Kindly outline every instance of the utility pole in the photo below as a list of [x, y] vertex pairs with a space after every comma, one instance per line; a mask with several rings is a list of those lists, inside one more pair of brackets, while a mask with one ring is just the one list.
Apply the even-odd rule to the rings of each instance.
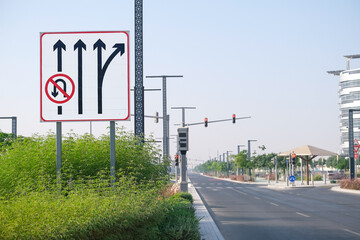
[[[237, 152], [238, 156], [240, 152], [240, 147], [245, 147], [245, 145], [237, 145]], [[239, 175], [239, 169], [237, 166], [237, 175]], [[242, 168], [242, 172], [243, 174], [243, 170]]]
[[[248, 140], [248, 161], [252, 160], [251, 159], [251, 145], [250, 147], [251, 142], [254, 142], [258, 140]], [[249, 176], [251, 179], [251, 168], [249, 168]]]
[[240, 152], [240, 147], [245, 147], [245, 145], [237, 145], [238, 155]]
[[182, 111], [182, 118], [181, 127], [184, 127], [186, 125], [185, 120], [185, 110], [188, 109], [196, 109], [196, 107], [171, 107], [171, 109], [181, 109]]
[[226, 151], [227, 159], [227, 177], [229, 177], [229, 152], [233, 152], [231, 151]]
[[181, 75], [161, 75], [157, 76], [146, 76], [146, 78], [162, 78], [162, 83], [163, 103], [163, 155], [164, 159], [168, 159], [169, 155], [169, 116], [167, 113], [167, 101], [166, 82], [167, 78], [175, 78], [184, 77]]
[[144, 97], [143, 74], [143, 0], [135, 0], [135, 43], [135, 76], [134, 99], [134, 110], [135, 118], [134, 125], [135, 123], [134, 129], [135, 135], [139, 137], [143, 140], [144, 138]]

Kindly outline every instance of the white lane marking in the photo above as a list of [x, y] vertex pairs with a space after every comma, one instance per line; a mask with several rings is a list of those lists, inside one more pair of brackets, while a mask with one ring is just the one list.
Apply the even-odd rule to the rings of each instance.
[[342, 229], [347, 232], [351, 233], [355, 235], [360, 236], [360, 233], [355, 232], [348, 229], [344, 229], [346, 228]]
[[260, 198], [258, 197], [253, 197], [256, 199], [260, 200]]
[[278, 204], [271, 202], [269, 203], [275, 206], [280, 206]]
[[311, 217], [307, 215], [299, 212], [297, 212], [295, 213], [304, 217]]
[[249, 195], [247, 193], [240, 191], [236, 189], [232, 189], [232, 190], [240, 193], [244, 195]]

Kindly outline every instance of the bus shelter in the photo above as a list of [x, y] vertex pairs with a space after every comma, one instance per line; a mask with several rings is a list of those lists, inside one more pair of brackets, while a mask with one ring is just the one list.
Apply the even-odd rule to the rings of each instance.
[[332, 156], [337, 155], [337, 154], [333, 152], [308, 145], [306, 145], [286, 151], [279, 154], [277, 155], [280, 156], [288, 156], [291, 154], [297, 154], [295, 155], [305, 161], [306, 165], [306, 175], [307, 185], [309, 185], [309, 161], [313, 159], [318, 156]]

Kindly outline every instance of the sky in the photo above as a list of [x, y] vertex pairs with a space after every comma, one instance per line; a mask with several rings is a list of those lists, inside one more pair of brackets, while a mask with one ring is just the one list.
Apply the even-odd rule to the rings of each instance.
[[[145, 78], [150, 75], [183, 75], [183, 78], [172, 78], [167, 80], [167, 110], [170, 115], [170, 134], [175, 136], [182, 111], [170, 109], [176, 106], [191, 106], [197, 108], [186, 112], [186, 123], [202, 122], [206, 116], [210, 121], [231, 118], [233, 113], [238, 117], [252, 116], [250, 119], [238, 120], [235, 125], [231, 122], [213, 123], [206, 128], [202, 125], [190, 126], [190, 149], [187, 155], [191, 165], [199, 163], [229, 151], [236, 154], [238, 145], [247, 145], [248, 140], [258, 140], [251, 144], [252, 151], [262, 152], [258, 147], [264, 145], [267, 153], [273, 152], [277, 153], [308, 144], [338, 153], [340, 147], [338, 82], [339, 76], [328, 75], [326, 71], [346, 69], [346, 62], [343, 55], [360, 54], [360, 1], [356, 0], [274, 0], [270, 1], [264, 0], [143, 0], [144, 45], [144, 88], [161, 88], [162, 80]], [[45, 134], [56, 129], [55, 123], [40, 123], [40, 32], [104, 31], [128, 31], [130, 38], [130, 89], [134, 86], [134, 0], [71, 1], [33, 0], [0, 0], [0, 88], [0, 116], [18, 116], [18, 135]], [[153, 115], [158, 111], [162, 116], [162, 92], [145, 92], [145, 115]], [[63, 126], [63, 133], [73, 132], [82, 134], [90, 131], [90, 122], [65, 122]], [[145, 119], [145, 135], [162, 139], [162, 122], [155, 123], [153, 119]], [[109, 122], [92, 122], [92, 131], [94, 135], [108, 134]], [[0, 129], [4, 132], [11, 132], [11, 120], [0, 120]], [[129, 131], [134, 131], [134, 120], [117, 122], [118, 126], [122, 126]], [[170, 154], [175, 155], [176, 144], [174, 138], [170, 142]], [[134, 95], [130, 92], [131, 113], [134, 112]], [[360, 61], [353, 60], [350, 68], [360, 68]]]

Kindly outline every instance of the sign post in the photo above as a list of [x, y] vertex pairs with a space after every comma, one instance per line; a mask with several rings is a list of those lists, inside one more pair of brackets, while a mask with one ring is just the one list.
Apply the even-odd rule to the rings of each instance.
[[58, 184], [61, 180], [62, 155], [61, 136], [61, 122], [80, 121], [110, 121], [110, 162], [111, 184], [115, 183], [115, 121], [129, 120], [130, 115], [129, 84], [129, 31], [100, 31], [98, 32], [48, 32], [40, 34], [40, 122], [56, 122], [57, 146], [56, 170]]

